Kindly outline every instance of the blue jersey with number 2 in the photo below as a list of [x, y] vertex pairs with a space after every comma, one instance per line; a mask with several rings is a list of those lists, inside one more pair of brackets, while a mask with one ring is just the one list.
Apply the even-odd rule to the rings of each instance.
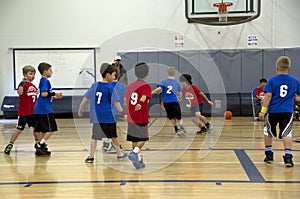
[[178, 102], [178, 92], [182, 92], [182, 88], [180, 84], [177, 80], [169, 78], [167, 78], [158, 84], [157, 86], [162, 88], [162, 99], [163, 103]]
[[296, 94], [300, 94], [300, 86], [298, 80], [294, 77], [288, 74], [279, 74], [269, 79], [264, 89], [264, 92], [267, 93], [267, 92], [272, 93], [272, 97], [268, 108], [268, 112], [271, 113], [293, 113], [294, 105], [294, 95]]
[[114, 123], [116, 122], [113, 116], [112, 111], [111, 104], [114, 104], [115, 101], [119, 101], [119, 100], [116, 94], [112, 99], [112, 96], [114, 92], [114, 86], [112, 83], [106, 82], [95, 82], [88, 90], [84, 95], [84, 97], [88, 98], [90, 101], [90, 123]]

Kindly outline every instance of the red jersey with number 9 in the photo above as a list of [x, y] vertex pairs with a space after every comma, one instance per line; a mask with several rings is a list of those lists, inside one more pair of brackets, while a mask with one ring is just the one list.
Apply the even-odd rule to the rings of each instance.
[[[129, 85], [128, 86], [124, 95], [126, 101], [127, 115], [127, 122], [132, 123], [143, 124], [141, 123], [148, 124], [148, 108], [149, 100], [152, 96], [151, 91], [151, 87], [149, 84], [142, 80], [135, 80], [137, 81], [133, 82]], [[141, 109], [136, 111], [135, 108], [137, 104], [141, 104]], [[143, 95], [147, 97], [146, 98], [145, 102], [141, 101], [141, 98]]]
[[[36, 86], [31, 83], [27, 82], [25, 82], [23, 88], [23, 94], [19, 96], [18, 117], [19, 116], [26, 116], [34, 114], [34, 107], [37, 97], [37, 90]], [[19, 86], [18, 89], [20, 86], [19, 84]]]
[[199, 88], [196, 86], [192, 84], [188, 89], [184, 88], [182, 90], [183, 95], [190, 105], [190, 107], [193, 107], [199, 104], [203, 104], [203, 100], [201, 96], [200, 95], [201, 92]]

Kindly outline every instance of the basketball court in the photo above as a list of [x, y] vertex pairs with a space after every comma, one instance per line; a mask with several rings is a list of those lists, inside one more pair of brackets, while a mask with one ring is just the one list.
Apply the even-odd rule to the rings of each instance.
[[[0, 95], [11, 97], [17, 103], [16, 88], [22, 77], [21, 69], [28, 62], [50, 59], [55, 62], [53, 83], [63, 94], [64, 104], [54, 100], [53, 109], [59, 116], [68, 112], [69, 116], [56, 118], [59, 130], [49, 139], [48, 144], [52, 156], [35, 156], [33, 130], [27, 127], [15, 143], [9, 156], [3, 152], [19, 120], [0, 115], [0, 198], [109, 198], [160, 199], [164, 198], [247, 199], [293, 199], [300, 198], [300, 143], [294, 142], [292, 151], [294, 167], [286, 167], [283, 160], [284, 150], [283, 141], [277, 137], [273, 139], [274, 162], [270, 164], [265, 163], [264, 126], [264, 121], [255, 121], [255, 100], [251, 90], [257, 87], [262, 76], [268, 78], [276, 74], [275, 61], [280, 55], [290, 56], [293, 64], [291, 74], [299, 78], [299, 44], [292, 38], [282, 32], [300, 32], [284, 27], [291, 21], [299, 26], [299, 19], [295, 22], [295, 15], [283, 5], [282, 1], [273, 0], [270, 6], [261, 0], [192, 0], [176, 1], [176, 6], [158, 1], [154, 4], [144, 1], [108, 1], [104, 3], [91, 0], [83, 6], [77, 1], [72, 6], [64, 1], [59, 1], [60, 6], [50, 2], [49, 9], [59, 10], [57, 16], [49, 14], [49, 18], [41, 18], [50, 24], [44, 39], [42, 32], [37, 36], [30, 32], [32, 38], [22, 37], [20, 31], [24, 24], [19, 16], [37, 19], [40, 14], [33, 12], [29, 14], [22, 7], [18, 7], [20, 14], [13, 19], [21, 21], [16, 27], [20, 29], [5, 28], [4, 41], [11, 46], [0, 47], [0, 53], [5, 51], [4, 63], [0, 60], [0, 65], [12, 67], [1, 75], [3, 79]], [[198, 130], [188, 116], [189, 110], [187, 104], [182, 103], [183, 122], [188, 134], [184, 137], [176, 136], [171, 122], [165, 118], [165, 113], [158, 97], [151, 100], [149, 129], [150, 139], [141, 151], [146, 167], [137, 170], [129, 159], [118, 161], [115, 153], [107, 153], [102, 150], [102, 141], [98, 141], [97, 149], [94, 163], [86, 163], [85, 160], [89, 155], [92, 127], [89, 121], [88, 109], [83, 117], [77, 117], [78, 106], [86, 89], [94, 82], [100, 80], [99, 67], [102, 63], [111, 61], [117, 55], [122, 58], [122, 63], [127, 70], [129, 84], [136, 79], [134, 68], [136, 63], [145, 62], [149, 65], [150, 73], [147, 82], [154, 88], [165, 77], [166, 67], [173, 66], [176, 70], [176, 77], [186, 73], [193, 75], [193, 83], [206, 93], [214, 104], [211, 108], [205, 101], [203, 113], [213, 126], [212, 130], [203, 134], [196, 134]], [[126, 141], [127, 125], [125, 121], [117, 121], [118, 136], [124, 152], [129, 154], [132, 150], [131, 143]], [[293, 121], [293, 138], [300, 136], [300, 121]], [[36, 0], [29, 0], [36, 3], [35, 10], [43, 10], [45, 5], [39, 5]], [[8, 10], [13, 10], [17, 5], [6, 3]], [[13, 32], [18, 33], [17, 39], [8, 37]], [[223, 117], [224, 112], [230, 110], [229, 119]], [[73, 23], [66, 32], [61, 31], [69, 24]], [[34, 26], [40, 27], [44, 21], [38, 21]], [[11, 17], [11, 13], [6, 13], [7, 19]], [[40, 77], [36, 78], [36, 86]], [[74, 25], [82, 24], [80, 28]], [[11, 19], [9, 23], [16, 23]], [[92, 24], [98, 27], [87, 26]]]

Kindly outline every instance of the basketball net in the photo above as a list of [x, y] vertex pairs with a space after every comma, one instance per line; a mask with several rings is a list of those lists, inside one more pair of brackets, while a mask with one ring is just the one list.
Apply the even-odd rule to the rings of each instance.
[[219, 22], [227, 22], [228, 18], [228, 14], [227, 7], [231, 6], [234, 4], [231, 2], [223, 2], [223, 1], [220, 3], [214, 3], [213, 6], [218, 8]]

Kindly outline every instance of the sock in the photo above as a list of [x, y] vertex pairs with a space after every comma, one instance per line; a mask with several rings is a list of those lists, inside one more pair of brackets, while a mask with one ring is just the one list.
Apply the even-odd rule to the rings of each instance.
[[142, 157], [140, 153], [136, 154], [138, 155], [138, 161], [141, 161], [142, 159]]
[[176, 132], [179, 130], [177, 125], [174, 125], [174, 128]]
[[204, 125], [207, 127], [210, 125], [208, 122]]
[[13, 145], [14, 143], [10, 141], [10, 142], [8, 143]]
[[183, 129], [184, 128], [182, 123], [180, 123], [180, 128]]
[[265, 150], [266, 154], [270, 155], [271, 153], [272, 155], [272, 145], [267, 145], [266, 147], [265, 145]]
[[46, 142], [45, 138], [44, 140], [43, 138], [40, 142], [40, 144], [45, 144]]
[[133, 150], [134, 153], [139, 153], [140, 151], [141, 150], [137, 147], [136, 146]]
[[291, 158], [292, 154], [291, 155], [292, 151], [292, 150], [288, 148], [286, 148], [285, 151], [285, 158]]

